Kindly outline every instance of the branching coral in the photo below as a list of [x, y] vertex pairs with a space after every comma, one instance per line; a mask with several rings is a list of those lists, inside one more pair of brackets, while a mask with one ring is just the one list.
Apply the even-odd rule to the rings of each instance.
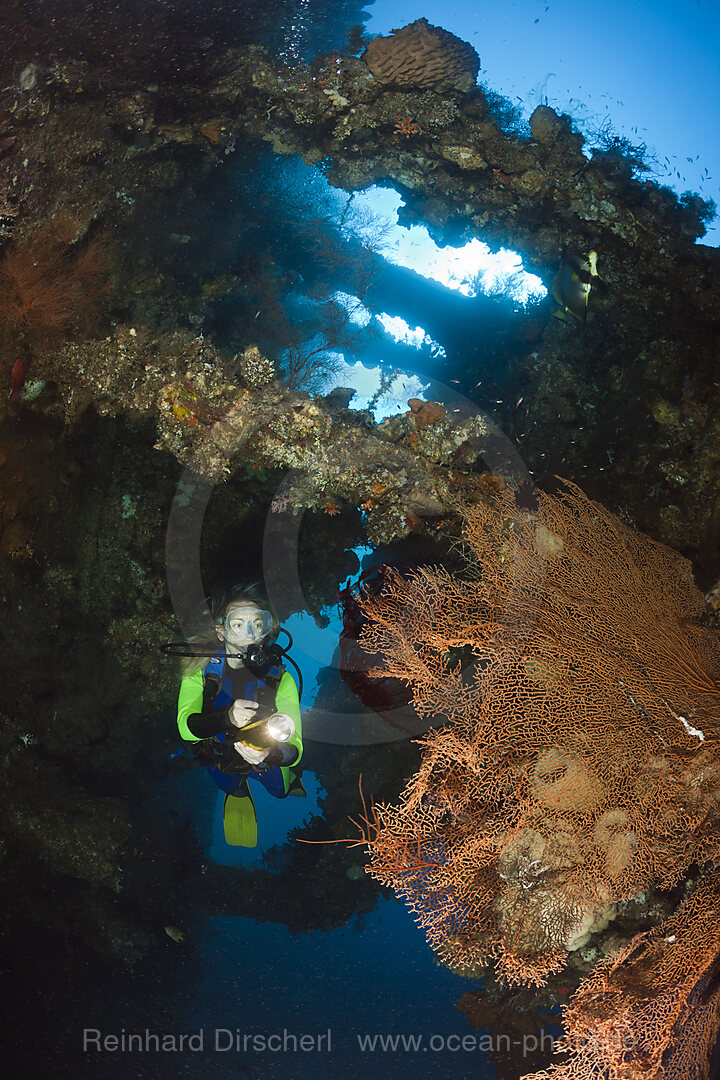
[[400, 135], [407, 138], [417, 134], [422, 134], [422, 128], [409, 116], [398, 116], [395, 123], [394, 130], [394, 134]]
[[[287, 285], [278, 276], [277, 269], [269, 259], [255, 267], [252, 284], [248, 286], [258, 306], [258, 329], [265, 334], [274, 354], [277, 377], [293, 389], [319, 390], [337, 364], [337, 353], [350, 350], [371, 333], [362, 317], [364, 299], [373, 282], [376, 262], [374, 251], [375, 237], [348, 248], [331, 222], [316, 217], [297, 225], [305, 248], [318, 268], [318, 277], [299, 302], [297, 296], [287, 296]], [[250, 386], [265, 385], [273, 376], [266, 378], [263, 371], [257, 379], [259, 360], [250, 364]], [[347, 291], [342, 300], [333, 281], [342, 280]]]

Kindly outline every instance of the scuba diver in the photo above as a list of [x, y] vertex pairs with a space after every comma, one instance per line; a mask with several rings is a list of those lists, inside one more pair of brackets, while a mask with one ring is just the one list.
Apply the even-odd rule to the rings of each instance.
[[164, 651], [183, 656], [177, 716], [179, 733], [222, 791], [226, 792], [223, 815], [225, 838], [229, 845], [249, 847], [257, 846], [257, 816], [248, 780], [256, 780], [276, 799], [292, 795], [305, 796], [304, 787], [293, 771], [303, 752], [298, 685], [281, 663], [286, 652], [273, 642], [281, 629], [268, 603], [256, 587], [235, 587], [211, 607], [216, 639], [190, 642], [191, 652], [177, 653], [175, 645], [164, 647]]

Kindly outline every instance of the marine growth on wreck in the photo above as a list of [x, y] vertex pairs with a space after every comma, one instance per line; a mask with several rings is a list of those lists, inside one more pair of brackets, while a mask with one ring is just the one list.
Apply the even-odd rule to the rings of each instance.
[[[0, 363], [8, 386], [0, 401], [0, 570], [4, 602], [2, 858], [8, 911], [2, 939], [13, 994], [9, 1064], [20, 1077], [60, 1065], [84, 1075], [83, 1031], [198, 1031], [188, 999], [217, 1006], [216, 971], [232, 1004], [205, 1025], [253, 1026], [266, 1002], [253, 977], [284, 1003], [288, 981], [246, 959], [272, 933], [289, 931], [313, 976], [307, 1008], [353, 996], [334, 989], [321, 942], [354, 919], [359, 934], [380, 933], [378, 913], [416, 935], [382, 963], [396, 972], [426, 962], [438, 1027], [445, 1008], [500, 1076], [709, 1078], [717, 1030], [720, 627], [720, 258], [702, 239], [716, 206], [698, 192], [678, 194], [649, 175], [639, 146], [608, 132], [592, 140], [574, 117], [542, 96], [526, 117], [483, 78], [481, 34], [467, 42], [442, 26], [441, 12], [371, 36], [361, 3], [300, 1], [60, 5], [8, 0], [0, 98]], [[325, 637], [303, 703], [306, 778], [317, 782], [315, 807], [254, 864], [223, 862], [212, 845], [212, 809], [176, 750], [177, 670], [159, 647], [195, 635], [213, 590], [262, 579], [280, 621]], [[362, 198], [379, 187], [401, 196], [400, 224], [423, 228], [441, 252], [477, 241], [522, 259], [495, 294], [478, 281], [462, 295], [389, 259], [385, 231]], [[244, 1045], [241, 1067], [304, 1078]], [[142, 1076], [176, 1076], [176, 1063], [145, 1055]], [[386, 332], [393, 319], [419, 331], [417, 350]], [[511, 287], [529, 273], [538, 278], [533, 298], [521, 303]], [[510, 1030], [524, 1039], [522, 1056], [506, 1056], [498, 1038]], [[358, 1001], [358, 1025], [387, 1023]], [[222, 1077], [229, 1059], [214, 1052], [207, 1067]], [[347, 1075], [363, 1060], [340, 1051]], [[555, 1061], [539, 1036], [552, 1029]], [[128, 1075], [120, 1054], [107, 1068]], [[410, 994], [407, 1017], [423, 1008]]]

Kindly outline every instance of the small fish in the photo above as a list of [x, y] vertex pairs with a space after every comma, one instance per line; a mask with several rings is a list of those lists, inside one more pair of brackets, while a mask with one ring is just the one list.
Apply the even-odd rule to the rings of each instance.
[[18, 358], [13, 364], [10, 375], [10, 402], [18, 401], [21, 388], [25, 385], [27, 371], [24, 363], [22, 359]]
[[177, 927], [172, 925], [168, 925], [164, 927], [165, 933], [174, 941], [179, 944], [185, 943], [187, 936], [184, 931]]

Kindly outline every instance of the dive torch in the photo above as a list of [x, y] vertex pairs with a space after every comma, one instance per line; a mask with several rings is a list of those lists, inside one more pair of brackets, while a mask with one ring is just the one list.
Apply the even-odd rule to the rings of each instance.
[[[263, 750], [271, 748], [278, 743], [283, 743], [289, 740], [295, 732], [295, 724], [293, 720], [288, 714], [276, 712], [269, 716], [251, 722], [238, 729], [238, 737], [234, 740], [245, 746], [258, 750]], [[251, 737], [247, 738], [249, 732]]]

